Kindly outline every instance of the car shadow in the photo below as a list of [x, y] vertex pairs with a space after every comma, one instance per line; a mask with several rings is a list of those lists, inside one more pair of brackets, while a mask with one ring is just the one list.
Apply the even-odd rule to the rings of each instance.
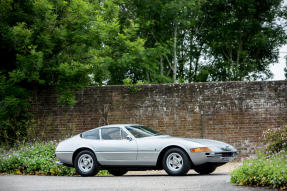
[[100, 175], [96, 177], [157, 177], [161, 176], [172, 177], [181, 177], [192, 176], [190, 177], [195, 176], [225, 176], [230, 174], [228, 173], [213, 173], [211, 174], [206, 175], [194, 174], [189, 174], [182, 176], [170, 176], [167, 174], [129, 174], [121, 176], [105, 175]]

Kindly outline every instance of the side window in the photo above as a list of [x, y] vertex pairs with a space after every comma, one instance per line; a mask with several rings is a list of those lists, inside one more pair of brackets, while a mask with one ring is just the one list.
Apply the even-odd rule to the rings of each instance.
[[122, 139], [127, 139], [128, 134], [123, 130], [121, 130]]
[[87, 131], [82, 133], [82, 138], [91, 139], [95, 139], [96, 140], [100, 139], [99, 134], [99, 129], [92, 129], [94, 130]]
[[102, 128], [101, 131], [102, 139], [105, 140], [119, 140], [123, 139], [121, 137], [121, 129], [117, 127], [111, 127], [107, 128]]

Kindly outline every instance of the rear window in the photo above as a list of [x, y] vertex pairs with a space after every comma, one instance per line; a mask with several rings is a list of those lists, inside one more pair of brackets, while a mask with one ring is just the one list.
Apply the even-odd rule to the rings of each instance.
[[99, 140], [100, 139], [99, 134], [99, 129], [92, 129], [94, 130], [87, 131], [83, 133], [82, 134], [82, 138], [90, 139]]

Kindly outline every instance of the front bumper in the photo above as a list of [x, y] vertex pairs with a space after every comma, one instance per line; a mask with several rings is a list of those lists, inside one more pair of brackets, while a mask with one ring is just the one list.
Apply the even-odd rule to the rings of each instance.
[[228, 152], [213, 152], [207, 153], [209, 152], [194, 153], [190, 153], [190, 157], [194, 165], [200, 165], [206, 163], [226, 163], [232, 161], [238, 154], [238, 152], [236, 151], [230, 151]]
[[238, 152], [236, 151], [232, 152], [219, 152], [207, 153], [205, 154], [208, 160], [208, 162], [229, 162], [233, 160], [238, 154]]

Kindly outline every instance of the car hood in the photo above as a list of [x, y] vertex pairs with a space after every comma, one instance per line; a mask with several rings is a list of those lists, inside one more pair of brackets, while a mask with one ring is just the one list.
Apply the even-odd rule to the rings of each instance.
[[192, 143], [189, 145], [193, 145], [195, 147], [204, 147], [204, 146], [208, 147], [214, 152], [237, 152], [237, 150], [232, 146], [226, 143], [219, 141], [207, 139], [188, 138], [175, 137], [164, 135], [159, 136], [152, 137], [150, 138], [161, 139], [170, 139], [170, 141], [179, 141], [184, 142], [187, 144]]

